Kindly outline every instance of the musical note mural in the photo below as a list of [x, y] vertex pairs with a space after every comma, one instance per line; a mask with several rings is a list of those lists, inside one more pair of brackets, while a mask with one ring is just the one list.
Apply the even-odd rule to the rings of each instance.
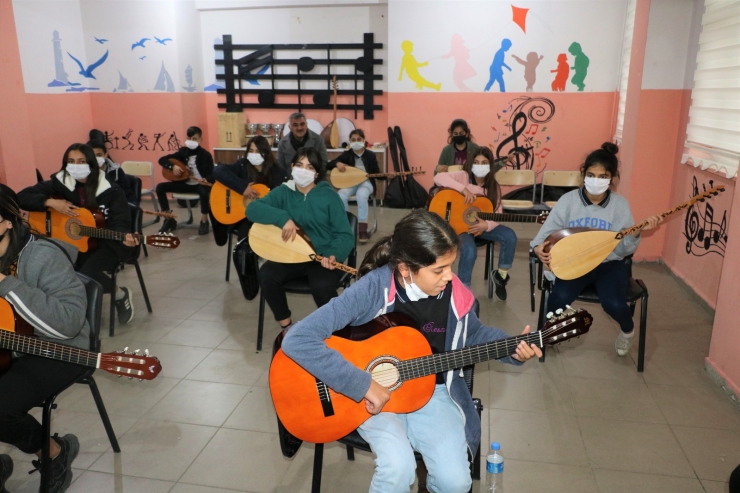
[[[223, 53], [223, 57], [215, 60], [216, 67], [223, 67], [223, 73], [216, 73], [216, 79], [224, 82], [224, 88], [215, 92], [225, 95], [225, 101], [218, 104], [218, 108], [224, 108], [229, 112], [240, 112], [245, 108], [267, 108], [305, 110], [331, 110], [332, 80], [334, 76], [340, 82], [354, 87], [348, 89], [341, 88], [336, 92], [341, 96], [354, 96], [354, 104], [337, 104], [337, 110], [354, 110], [356, 119], [358, 110], [362, 110], [364, 119], [373, 120], [375, 110], [381, 110], [382, 106], [374, 102], [374, 97], [382, 95], [383, 91], [374, 89], [374, 82], [382, 80], [382, 75], [374, 73], [374, 67], [383, 64], [383, 60], [374, 57], [374, 51], [383, 48], [383, 44], [374, 42], [374, 33], [365, 33], [363, 43], [293, 44], [256, 45], [248, 44], [234, 44], [231, 35], [223, 35], [223, 41], [214, 45], [215, 51]], [[326, 89], [305, 88], [301, 81], [326, 81]], [[349, 58], [333, 58], [332, 53], [345, 51], [362, 52], [361, 56]], [[300, 51], [307, 54], [299, 58], [278, 58], [280, 51]], [[265, 81], [270, 81], [270, 88], [258, 88], [242, 87], [242, 80], [251, 83]], [[275, 81], [294, 81], [295, 88], [277, 90]], [[331, 69], [342, 66], [352, 67], [354, 73], [337, 73]], [[317, 65], [326, 67], [327, 73], [311, 73]]]
[[[714, 209], [709, 202], [701, 201], [687, 208], [683, 235], [686, 239], [686, 253], [690, 255], [700, 257], [712, 254], [716, 254], [724, 258], [727, 240], [727, 211], [723, 211], [720, 221], [719, 213], [715, 213]], [[697, 179], [695, 175], [693, 178], [692, 197], [700, 193]], [[713, 187], [713, 180], [709, 180], [708, 184], [702, 184], [702, 192]]]
[[[509, 106], [497, 114], [498, 120], [497, 127], [504, 129], [497, 132], [495, 152], [497, 158], [503, 157], [513, 152], [515, 153], [515, 159], [513, 163], [507, 165], [517, 170], [524, 169], [533, 170], [539, 175], [547, 166], [546, 158], [551, 150], [551, 138], [547, 133], [547, 123], [551, 121], [555, 113], [555, 105], [550, 99], [542, 97], [531, 97], [521, 96], [509, 102]], [[495, 146], [491, 145], [493, 151]]]

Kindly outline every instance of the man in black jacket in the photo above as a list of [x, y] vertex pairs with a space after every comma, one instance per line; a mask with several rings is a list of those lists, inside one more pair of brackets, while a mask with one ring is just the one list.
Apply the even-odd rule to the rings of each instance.
[[[198, 232], [201, 236], [209, 233], [208, 213], [209, 209], [210, 186], [202, 184], [206, 182], [213, 183], [212, 175], [214, 167], [212, 155], [200, 145], [202, 138], [202, 132], [199, 127], [193, 126], [187, 129], [187, 139], [185, 143], [185, 147], [181, 147], [176, 153], [161, 157], [158, 162], [162, 166], [173, 171], [178, 177], [182, 172], [179, 168], [174, 166], [170, 159], [174, 159], [186, 165], [190, 170], [191, 178], [186, 181], [178, 181], [164, 182], [157, 185], [156, 194], [162, 211], [170, 211], [167, 192], [182, 193], [197, 193], [200, 197], [201, 220]], [[177, 223], [175, 219], [166, 219], [159, 232], [168, 232], [176, 229]]]

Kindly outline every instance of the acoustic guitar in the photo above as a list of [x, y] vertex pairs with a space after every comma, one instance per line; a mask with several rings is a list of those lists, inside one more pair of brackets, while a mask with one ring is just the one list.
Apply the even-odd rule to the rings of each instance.
[[[648, 224], [647, 220], [635, 225], [618, 232], [588, 228], [572, 228], [555, 231], [544, 240], [550, 243], [543, 250], [550, 253], [551, 257], [549, 266], [556, 277], [565, 280], [577, 279], [599, 266], [617, 246], [623, 238], [643, 229]], [[660, 214], [664, 218], [686, 208], [699, 201], [703, 201], [717, 195], [725, 190], [724, 186], [720, 185], [693, 197], [685, 202]]]
[[[48, 209], [44, 212], [30, 212], [28, 218], [31, 229], [45, 237], [57, 239], [73, 245], [81, 252], [85, 252], [97, 246], [96, 238], [124, 241], [127, 233], [104, 229], [105, 223], [103, 215], [100, 211], [93, 211], [83, 208], [76, 209], [78, 216], [74, 217], [68, 216], [53, 209]], [[171, 233], [160, 233], [153, 235], [146, 235], [135, 233], [130, 233], [141, 242], [147, 245], [159, 248], [175, 249], [180, 245], [180, 239]]]
[[337, 189], [350, 188], [359, 184], [370, 178], [378, 178], [387, 177], [392, 174], [396, 176], [400, 176], [421, 174], [425, 174], [425, 171], [420, 170], [414, 171], [391, 173], [378, 173], [370, 174], [360, 169], [350, 166], [346, 166], [345, 171], [341, 172], [336, 168], [331, 170], [329, 178], [332, 185]]
[[489, 220], [499, 222], [544, 223], [549, 213], [545, 212], [538, 215], [526, 214], [495, 213], [492, 202], [486, 197], [478, 196], [472, 204], [466, 204], [464, 195], [452, 189], [440, 188], [430, 199], [427, 205], [427, 210], [438, 215], [451, 225], [457, 234], [467, 233], [470, 226], [476, 223], [478, 219]]
[[155, 357], [150, 356], [147, 349], [143, 355], [139, 355], [139, 350], [128, 353], [124, 351], [109, 353], [98, 353], [40, 339], [34, 336], [34, 328], [21, 317], [17, 315], [11, 303], [0, 297], [0, 375], [6, 372], [10, 366], [12, 352], [27, 354], [99, 369], [116, 375], [120, 377], [124, 376], [141, 381], [154, 379], [160, 372], [162, 368], [160, 361]]
[[[413, 320], [403, 314], [395, 313], [384, 315], [363, 326], [345, 328], [326, 340], [327, 346], [339, 353], [358, 368], [371, 374], [372, 379], [390, 390], [392, 394], [383, 411], [397, 413], [410, 413], [423, 407], [433, 395], [437, 373], [443, 372], [515, 354], [517, 345], [522, 341], [542, 347], [556, 344], [588, 332], [593, 319], [587, 311], [569, 307], [556, 316], [552, 316], [540, 331], [432, 355], [430, 346], [422, 333], [413, 327]], [[275, 355], [269, 371], [269, 382], [273, 403], [280, 421], [291, 434], [302, 440], [315, 443], [327, 443], [346, 436], [370, 417], [363, 402], [357, 402], [331, 389], [324, 383], [309, 373], [279, 350]]]
[[[245, 197], [235, 190], [229, 188], [220, 182], [215, 182], [210, 194], [210, 208], [213, 215], [221, 224], [228, 225], [234, 224], [246, 218], [246, 206], [255, 199], [250, 199]], [[251, 188], [255, 190], [261, 198], [267, 195], [270, 190], [266, 185], [260, 184], [251, 184]]]
[[[286, 242], [282, 240], [282, 230], [276, 226], [256, 223], [249, 229], [249, 246], [258, 256], [270, 261], [281, 263], [301, 263], [311, 261], [321, 262], [324, 258], [316, 253], [309, 239], [300, 228], [294, 240]], [[334, 262], [334, 267], [355, 276], [358, 270], [338, 262]]]
[[[192, 179], [197, 181], [201, 185], [210, 187], [213, 184], [202, 178], [199, 179], [193, 176], [191, 170], [187, 165], [176, 159], [170, 157], [169, 161], [174, 168], [170, 169], [162, 167], [162, 175], [167, 180], [177, 182], [190, 180]], [[179, 176], [175, 174], [174, 169], [178, 168], [182, 171]]]

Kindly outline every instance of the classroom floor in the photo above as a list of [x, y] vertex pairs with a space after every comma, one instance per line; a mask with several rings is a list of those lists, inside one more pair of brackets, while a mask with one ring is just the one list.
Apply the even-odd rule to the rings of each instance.
[[[226, 247], [217, 247], [211, 236], [198, 237], [196, 229], [180, 229], [181, 247], [174, 251], [151, 251], [140, 261], [155, 313], [148, 315], [133, 268], [127, 268], [120, 278], [134, 291], [135, 319], [127, 326], [117, 326], [115, 338], [107, 337], [107, 297], [103, 319], [103, 351], [147, 348], [162, 361], [163, 373], [152, 382], [129, 381], [98, 372], [96, 378], [121, 446], [121, 454], [113, 454], [87, 386], [79, 385], [63, 394], [53, 415], [53, 432], [77, 434], [81, 445], [69, 493], [188, 493], [267, 492], [294, 493], [310, 491], [313, 446], [304, 444], [293, 460], [282, 458], [268, 386], [269, 348], [279, 329], [268, 308], [264, 352], [255, 353], [258, 300], [247, 302], [242, 296], [234, 271], [228, 283], [224, 281]], [[633, 274], [646, 282], [650, 293], [645, 373], [636, 373], [637, 343], [628, 357], [618, 358], [613, 345], [619, 328], [595, 305], [582, 305], [596, 317], [589, 334], [548, 352], [545, 364], [534, 360], [519, 368], [492, 362], [476, 366], [474, 395], [483, 400], [483, 442], [500, 441], [505, 459], [506, 493], [727, 493], [729, 473], [740, 461], [740, 411], [708, 378], [703, 365], [710, 344], [712, 316], [658, 264], [637, 264]], [[481, 304], [481, 320], [515, 335], [537, 318], [529, 306], [527, 250], [538, 225], [513, 225], [520, 239], [506, 303], [487, 299], [482, 248], [474, 272], [474, 290]], [[355, 462], [349, 462], [337, 443], [325, 447], [323, 491], [329, 493], [367, 492], [373, 469], [372, 455], [358, 451]], [[6, 486], [11, 493], [38, 492], [38, 474], [28, 475], [31, 458], [14, 449], [15, 472]], [[405, 211], [380, 208], [380, 231], [373, 240], [389, 232]], [[310, 296], [288, 295], [295, 318], [300, 319], [315, 308]], [[483, 485], [476, 481], [473, 490], [483, 492]], [[370, 247], [360, 247], [360, 257]]]

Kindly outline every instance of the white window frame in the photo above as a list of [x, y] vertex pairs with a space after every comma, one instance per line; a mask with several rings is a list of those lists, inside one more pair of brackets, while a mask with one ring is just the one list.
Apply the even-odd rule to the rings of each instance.
[[628, 0], [622, 47], [620, 79], [618, 88], [619, 94], [619, 99], [616, 126], [614, 137], [614, 141], [621, 146], [623, 132], [624, 120], [626, 105], [631, 54], [637, 0]]

